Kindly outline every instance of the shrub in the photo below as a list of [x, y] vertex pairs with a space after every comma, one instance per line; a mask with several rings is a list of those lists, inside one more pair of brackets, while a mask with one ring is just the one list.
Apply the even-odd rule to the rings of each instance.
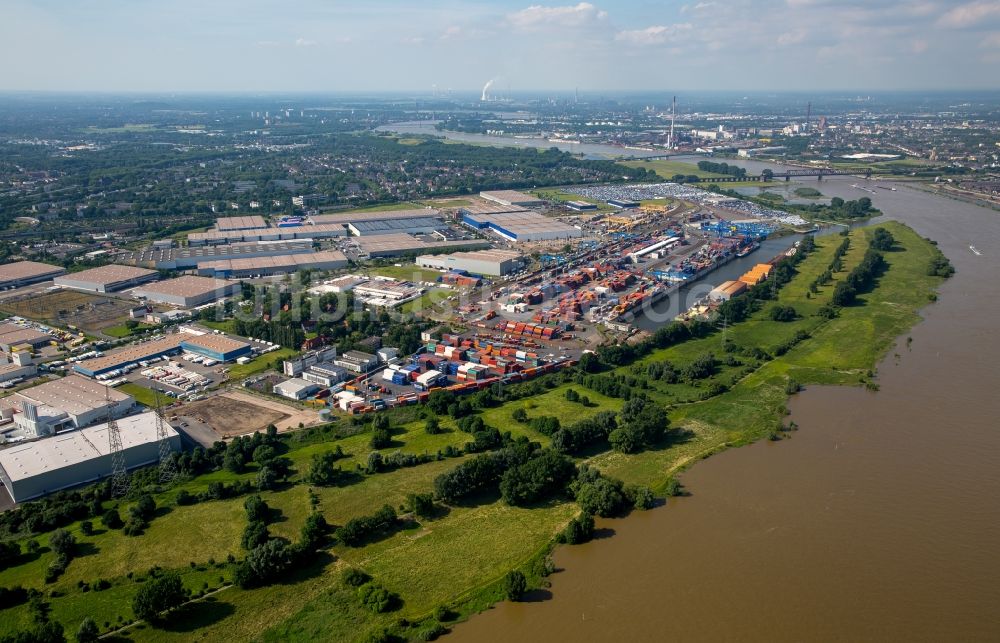
[[606, 517], [620, 513], [626, 504], [626, 497], [622, 490], [624, 485], [619, 481], [601, 477], [594, 481], [580, 484], [576, 492], [576, 501], [585, 513]]
[[793, 307], [789, 306], [778, 305], [770, 308], [769, 316], [772, 321], [783, 322], [789, 322], [794, 321], [797, 317], [797, 312]]
[[648, 487], [638, 485], [627, 487], [625, 491], [626, 495], [631, 501], [634, 508], [640, 510], [647, 510], [653, 508], [655, 504], [655, 497], [652, 491]]
[[238, 565], [234, 571], [234, 580], [240, 587], [245, 589], [266, 584], [272, 581], [291, 568], [293, 561], [293, 553], [291, 549], [284, 541], [277, 539], [272, 539], [250, 551], [245, 560]]
[[135, 504], [129, 508], [129, 516], [145, 523], [151, 520], [155, 516], [156, 506], [155, 501], [150, 494], [142, 494]]
[[397, 601], [397, 597], [384, 588], [374, 583], [370, 582], [358, 588], [358, 597], [361, 604], [370, 610], [375, 613], [383, 613], [391, 610]]
[[145, 522], [135, 517], [133, 517], [123, 526], [122, 531], [125, 535], [134, 537], [142, 535], [146, 526]]
[[246, 550], [252, 550], [262, 545], [268, 541], [270, 535], [264, 521], [251, 521], [244, 530], [241, 539], [241, 546]]
[[335, 463], [338, 458], [337, 453], [330, 451], [312, 455], [310, 468], [305, 477], [307, 483], [319, 486], [333, 486], [339, 483], [343, 477], [343, 473]]
[[504, 593], [507, 599], [511, 601], [519, 601], [527, 589], [527, 582], [523, 573], [518, 570], [513, 570], [507, 574], [504, 580]]
[[373, 427], [370, 445], [374, 449], [381, 449], [389, 447], [391, 445], [392, 439], [391, 429], [388, 427], [375, 426], [377, 427]]
[[434, 516], [435, 508], [433, 500], [433, 495], [428, 492], [423, 494], [409, 494], [407, 497], [407, 506], [409, 510], [416, 515], [423, 518], [428, 518]]
[[385, 505], [372, 515], [352, 519], [336, 531], [336, 536], [343, 544], [354, 547], [363, 544], [378, 534], [389, 529], [397, 523], [397, 515], [394, 509], [389, 505]]
[[439, 623], [434, 623], [420, 631], [417, 635], [420, 641], [434, 641], [448, 632], [447, 628]]
[[179, 575], [174, 572], [168, 572], [156, 577], [151, 577], [142, 585], [133, 600], [132, 607], [137, 618], [148, 621], [152, 621], [160, 614], [178, 607], [186, 601], [188, 596], [187, 592], [184, 588]]
[[566, 485], [576, 474], [576, 467], [571, 459], [553, 450], [543, 450], [535, 457], [520, 465], [508, 469], [501, 478], [500, 489], [504, 501], [511, 505], [524, 506], [565, 490]]
[[590, 514], [584, 513], [570, 521], [562, 533], [562, 540], [568, 544], [580, 544], [592, 540], [594, 529], [594, 519]]
[[110, 508], [105, 512], [101, 518], [102, 524], [108, 529], [118, 529], [122, 528], [124, 524], [117, 508]]
[[355, 568], [347, 568], [342, 575], [342, 581], [347, 585], [351, 587], [360, 587], [371, 581], [371, 576], [359, 569]]
[[99, 629], [95, 622], [89, 617], [85, 617], [78, 628], [75, 637], [76, 643], [93, 643], [97, 641], [99, 637]]
[[259, 495], [251, 495], [244, 501], [244, 506], [247, 516], [248, 522], [266, 522], [269, 516], [269, 508], [266, 502], [263, 501]]
[[307, 518], [300, 531], [300, 534], [302, 546], [309, 550], [315, 550], [324, 544], [326, 535], [329, 531], [330, 527], [322, 514], [317, 512], [313, 512]]

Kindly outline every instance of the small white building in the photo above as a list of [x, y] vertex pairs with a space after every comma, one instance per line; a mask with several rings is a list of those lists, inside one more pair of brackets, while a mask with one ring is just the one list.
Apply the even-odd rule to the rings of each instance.
[[392, 347], [383, 347], [377, 351], [377, 355], [380, 361], [384, 363], [389, 363], [398, 357], [399, 349]]
[[302, 400], [319, 391], [320, 387], [319, 385], [301, 378], [293, 378], [277, 384], [273, 388], [273, 393], [294, 400]]

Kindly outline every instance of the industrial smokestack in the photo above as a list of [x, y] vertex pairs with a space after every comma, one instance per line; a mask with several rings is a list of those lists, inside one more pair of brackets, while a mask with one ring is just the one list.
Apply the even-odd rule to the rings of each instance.
[[488, 93], [490, 89], [494, 83], [494, 79], [490, 79], [484, 86], [482, 90], [481, 101], [485, 102], [489, 100], [489, 93]]
[[673, 149], [675, 145], [674, 140], [674, 131], [676, 108], [676, 96], [673, 96], [672, 100], [671, 109], [671, 116], [670, 131], [667, 145], [668, 149]]

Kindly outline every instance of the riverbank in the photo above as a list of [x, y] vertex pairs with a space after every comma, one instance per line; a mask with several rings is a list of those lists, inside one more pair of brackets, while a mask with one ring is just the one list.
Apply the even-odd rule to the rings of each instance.
[[[1000, 265], [1000, 255], [988, 250], [977, 256], [967, 247], [996, 248], [1000, 224], [990, 211], [938, 199], [903, 188], [878, 195], [880, 209], [939, 242], [959, 272], [937, 289], [939, 301], [920, 310], [921, 322], [900, 334], [878, 362], [877, 393], [860, 386], [811, 386], [788, 402], [788, 418], [802, 427], [788, 441], [760, 441], [748, 447], [728, 450], [685, 472], [680, 479], [693, 495], [669, 500], [667, 509], [597, 523], [615, 537], [555, 551], [554, 562], [563, 571], [552, 578], [552, 598], [539, 604], [504, 604], [456, 629], [455, 641], [629, 640], [634, 642], [743, 640], [753, 642], [817, 640], [996, 641], [1000, 633], [994, 607], [1000, 599], [1000, 565], [994, 553], [1000, 544], [1000, 481], [995, 468], [1000, 441], [995, 426], [1000, 403], [995, 395], [1000, 345], [987, 339], [995, 335], [998, 303], [988, 295]], [[846, 198], [851, 189], [831, 183], [830, 188]]]
[[[890, 265], [876, 289], [829, 321], [816, 315], [835, 285], [864, 255], [866, 230], [854, 230], [844, 270], [814, 295], [807, 285], [826, 268], [841, 236], [819, 238], [817, 250], [799, 266], [799, 274], [780, 291], [776, 304], [794, 306], [798, 317], [792, 322], [771, 322], [766, 308], [722, 332], [658, 351], [611, 373], [647, 378], [649, 365], [668, 361], [682, 367], [709, 351], [721, 360], [734, 354], [734, 363], [720, 363], [714, 374], [693, 384], [654, 380], [646, 393], [669, 408], [672, 424], [686, 429], [684, 440], [639, 454], [599, 453], [582, 460], [621, 480], [663, 488], [674, 474], [716, 451], [772, 435], [784, 413], [790, 378], [804, 385], [819, 383], [860, 384], [894, 338], [906, 331], [941, 280], [925, 274], [934, 247], [902, 225], [888, 223], [901, 249], [885, 254]], [[447, 606], [459, 621], [501, 599], [503, 574], [515, 567], [523, 568], [529, 578], [541, 583], [541, 561], [555, 535], [578, 510], [576, 504], [562, 500], [530, 508], [509, 507], [494, 498], [451, 508], [434, 520], [421, 520], [381, 540], [359, 548], [334, 547], [332, 553], [278, 585], [254, 590], [226, 589], [200, 605], [183, 629], [134, 628], [134, 640], [186, 640], [195, 634], [210, 640], [354, 639], [385, 628], [413, 637], [421, 630], [399, 623], [426, 621], [439, 606]], [[146, 536], [127, 537], [110, 530], [85, 536], [77, 523], [70, 527], [91, 553], [73, 561], [58, 582], [47, 587], [40, 580], [52, 554], [42, 553], [34, 562], [0, 571], [0, 584], [54, 589], [61, 595], [50, 598], [52, 616], [72, 632], [85, 614], [100, 624], [129, 618], [128, 601], [138, 586], [127, 575], [143, 575], [150, 566], [181, 570], [189, 590], [214, 589], [230, 579], [231, 570], [223, 562], [228, 554], [241, 555], [242, 498], [175, 506], [176, 488], [156, 496], [164, 514], [153, 520]], [[434, 478], [463, 460], [447, 458], [365, 477], [352, 485], [311, 489], [326, 520], [338, 525], [387, 503], [400, 507], [408, 494], [429, 491]], [[587, 406], [566, 401], [566, 385], [481, 412], [484, 422], [547, 444], [549, 438], [510, 418], [515, 409], [524, 409], [529, 418], [551, 415], [574, 420], [621, 407], [621, 401], [572, 384], [593, 403]], [[454, 421], [443, 418], [444, 434], [427, 435], [419, 418], [396, 427], [392, 446], [384, 452], [429, 453], [466, 442], [469, 436], [456, 430]], [[261, 495], [282, 518], [270, 527], [272, 534], [294, 540], [310, 509], [310, 490], [301, 483]], [[345, 567], [360, 567], [403, 600], [398, 612], [377, 615], [361, 607], [339, 576]], [[348, 455], [340, 464], [349, 470], [368, 461], [368, 434], [301, 445], [290, 442], [289, 456], [300, 477], [314, 455], [339, 445]], [[773, 355], [801, 330], [811, 336], [774, 359], [727, 352], [727, 339], [744, 349], [754, 347]], [[252, 464], [244, 474], [217, 472], [184, 484], [194, 492], [206, 490], [209, 481], [251, 480], [256, 474]], [[31, 622], [27, 606], [4, 611], [6, 632]], [[112, 580], [112, 588], [98, 593], [84, 591], [77, 585], [100, 577]]]

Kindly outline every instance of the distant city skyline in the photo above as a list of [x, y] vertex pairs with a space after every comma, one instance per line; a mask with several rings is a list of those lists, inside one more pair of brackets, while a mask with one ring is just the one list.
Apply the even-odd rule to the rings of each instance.
[[164, 92], [335, 91], [477, 92], [492, 78], [496, 91], [698, 91], [946, 90], [1000, 88], [1000, 0], [690, 0], [686, 1], [626, 0], [535, 4], [531, 1], [489, 0], [483, 2], [374, 0], [367, 2], [220, 0], [214, 2], [123, 0], [4, 0], [0, 30], [0, 54], [7, 63], [0, 77], [0, 90]]

